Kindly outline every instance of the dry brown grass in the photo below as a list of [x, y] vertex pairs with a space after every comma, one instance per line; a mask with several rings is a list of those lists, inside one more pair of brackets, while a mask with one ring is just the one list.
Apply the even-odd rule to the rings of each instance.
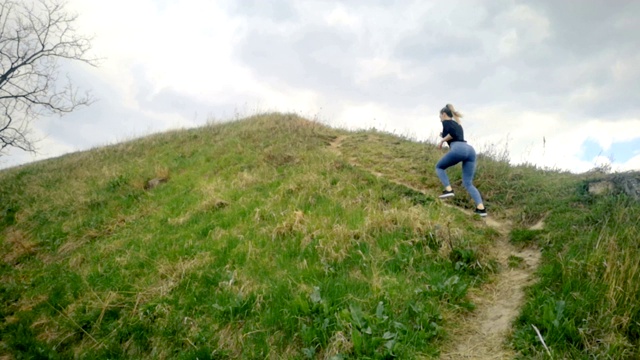
[[16, 265], [22, 257], [36, 254], [38, 248], [36, 242], [31, 239], [24, 231], [12, 227], [6, 230], [4, 235], [5, 243], [2, 247], [2, 260], [9, 265]]
[[622, 313], [612, 316], [611, 323], [611, 328], [626, 329], [631, 325], [632, 318], [640, 306], [637, 302], [637, 298], [640, 293], [640, 261], [638, 261], [638, 253], [631, 248], [622, 249], [617, 236], [609, 236], [605, 239], [606, 247], [604, 281], [607, 287], [606, 293], [608, 308], [612, 313], [617, 312], [621, 309], [625, 309]]
[[241, 358], [244, 346], [244, 342], [245, 334], [243, 333], [243, 329], [242, 324], [234, 323], [236, 324], [229, 324], [217, 330], [218, 342], [218, 346], [223, 350], [229, 353], [229, 357], [238, 359]]
[[330, 340], [326, 350], [320, 357], [324, 359], [330, 359], [337, 355], [342, 354], [350, 354], [353, 348], [353, 344], [349, 336], [344, 334], [342, 331], [339, 331], [334, 334]]
[[345, 225], [335, 225], [329, 233], [331, 236], [322, 237], [319, 241], [316, 250], [321, 258], [331, 261], [342, 261], [347, 257], [354, 243], [354, 239], [360, 237], [357, 235], [361, 232], [348, 229]]

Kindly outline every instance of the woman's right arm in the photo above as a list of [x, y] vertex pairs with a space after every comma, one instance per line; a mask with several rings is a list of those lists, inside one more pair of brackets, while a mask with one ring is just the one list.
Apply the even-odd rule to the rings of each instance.
[[448, 142], [454, 139], [453, 138], [450, 134], [448, 134], [441, 140], [438, 147], [439, 149], [443, 146], [445, 142]]

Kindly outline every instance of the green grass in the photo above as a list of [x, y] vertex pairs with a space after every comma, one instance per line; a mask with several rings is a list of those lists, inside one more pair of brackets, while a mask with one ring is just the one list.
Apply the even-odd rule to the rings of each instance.
[[640, 205], [623, 196], [594, 199], [587, 196], [575, 196], [570, 208], [558, 209], [547, 223], [548, 234], [536, 240], [545, 250], [545, 260], [539, 271], [541, 280], [530, 289], [529, 300], [518, 320], [513, 342], [526, 358], [543, 356], [530, 330], [532, 324], [541, 330], [547, 344], [558, 358], [585, 358], [589, 355], [595, 358], [630, 359], [640, 356], [638, 350], [640, 343], [640, 250], [638, 246], [638, 220], [640, 216]]
[[[486, 248], [500, 235], [477, 220], [433, 201], [441, 189], [432, 167], [441, 155], [434, 146], [375, 131], [346, 132], [286, 114], [265, 114], [234, 122], [161, 134], [0, 172], [0, 358], [168, 359], [295, 358], [435, 358], [456, 321], [475, 309], [467, 291], [486, 282], [498, 269]], [[511, 167], [502, 156], [490, 153], [480, 156], [476, 183], [494, 217], [514, 222], [513, 243], [539, 245], [545, 259], [510, 342], [526, 358], [543, 358], [545, 352], [530, 326], [537, 326], [557, 358], [578, 358], [593, 354], [615, 358], [634, 358], [639, 344], [637, 224], [638, 206], [622, 197], [595, 199], [581, 192], [583, 177], [529, 166]], [[145, 182], [160, 175], [169, 181], [151, 190], [145, 190]], [[454, 204], [470, 209], [472, 201], [461, 191]], [[329, 149], [329, 143], [346, 134], [338, 155]], [[460, 169], [449, 171], [455, 188], [461, 188]], [[544, 231], [525, 230], [543, 217], [547, 225]], [[393, 181], [424, 190], [425, 195]]]

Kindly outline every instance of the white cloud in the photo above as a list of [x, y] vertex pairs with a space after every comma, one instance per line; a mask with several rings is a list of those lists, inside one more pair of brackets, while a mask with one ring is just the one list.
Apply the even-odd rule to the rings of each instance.
[[396, 61], [380, 57], [376, 57], [372, 58], [367, 58], [359, 60], [359, 63], [357, 67], [357, 71], [354, 75], [355, 81], [360, 84], [363, 84], [372, 80], [388, 76], [393, 76], [402, 80], [408, 79], [408, 75], [404, 71], [401, 64]]
[[81, 14], [80, 30], [86, 33], [97, 33], [93, 43], [95, 52], [106, 57], [98, 72], [104, 80], [118, 86], [128, 100], [134, 98], [137, 85], [131, 75], [132, 68], [136, 67], [144, 72], [153, 87], [151, 94], [168, 87], [197, 98], [205, 98], [222, 103], [229, 101], [225, 93], [250, 90], [250, 72], [232, 61], [231, 55], [236, 37], [242, 30], [243, 22], [231, 18], [213, 2], [200, 0], [184, 1], [169, 1], [164, 9], [160, 9], [155, 2], [148, 0], [135, 1], [119, 0], [104, 2], [73, 0], [70, 5]]
[[[598, 119], [589, 119], [579, 126], [565, 118], [569, 115], [562, 114], [527, 111], [523, 112], [514, 107], [502, 106], [491, 106], [474, 110], [463, 123], [471, 141], [476, 142], [479, 148], [493, 148], [497, 150], [507, 148], [513, 163], [524, 163], [535, 164], [543, 167], [563, 169], [575, 172], [584, 172], [596, 166], [605, 159], [610, 162], [608, 158], [602, 157], [589, 161], [582, 160], [582, 145], [589, 139], [596, 141], [606, 153], [613, 143], [633, 140], [640, 132], [640, 121], [633, 119], [624, 119], [614, 122]], [[634, 162], [628, 162], [625, 167], [633, 166]]]
[[616, 166], [615, 170], [622, 171], [640, 171], [640, 155], [635, 155], [637, 156], [633, 157], [626, 162], [617, 166]]
[[621, 119], [614, 122], [610, 122], [602, 119], [593, 119], [586, 122], [585, 126], [579, 129], [581, 136], [585, 138], [592, 138], [601, 146], [604, 151], [608, 151], [611, 147], [613, 143], [630, 141], [638, 137], [640, 133], [640, 119]]
[[356, 28], [361, 25], [360, 18], [350, 13], [341, 5], [337, 5], [329, 14], [325, 16], [325, 20], [329, 25], [334, 26], [345, 26], [353, 28]]
[[80, 150], [76, 146], [70, 143], [51, 138], [46, 135], [37, 127], [32, 127], [32, 139], [35, 139], [38, 152], [34, 153], [28, 152], [13, 148], [9, 148], [6, 154], [0, 157], [0, 169], [15, 166], [22, 164], [59, 156]]

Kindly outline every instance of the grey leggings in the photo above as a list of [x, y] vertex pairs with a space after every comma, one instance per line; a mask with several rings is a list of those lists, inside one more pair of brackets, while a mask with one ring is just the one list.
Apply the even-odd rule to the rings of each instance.
[[476, 162], [476, 154], [473, 147], [464, 142], [455, 141], [451, 143], [449, 152], [440, 159], [436, 165], [436, 172], [440, 180], [445, 187], [450, 186], [449, 179], [445, 171], [448, 168], [462, 161], [462, 178], [464, 186], [477, 205], [483, 202], [482, 198], [478, 190], [473, 184], [473, 180], [475, 172]]

